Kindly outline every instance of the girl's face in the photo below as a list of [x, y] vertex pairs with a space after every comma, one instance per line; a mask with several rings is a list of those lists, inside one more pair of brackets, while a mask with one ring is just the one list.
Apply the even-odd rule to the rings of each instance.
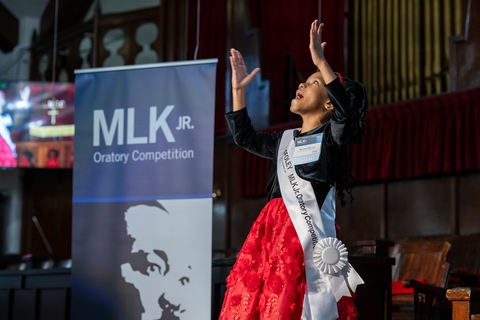
[[327, 92], [324, 86], [325, 84], [324, 80], [320, 72], [316, 72], [309, 77], [305, 83], [301, 83], [299, 86], [294, 99], [292, 99], [291, 104], [290, 110], [291, 112], [302, 116], [311, 113], [315, 113], [322, 112], [326, 111], [325, 105], [329, 100]]

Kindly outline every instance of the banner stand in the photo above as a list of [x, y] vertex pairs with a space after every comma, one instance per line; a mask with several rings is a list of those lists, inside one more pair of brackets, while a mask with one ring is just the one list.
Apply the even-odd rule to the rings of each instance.
[[181, 319], [210, 319], [213, 152], [216, 59], [145, 65], [77, 70], [75, 84], [75, 145], [73, 194], [71, 319], [76, 320], [117, 319], [128, 320]]

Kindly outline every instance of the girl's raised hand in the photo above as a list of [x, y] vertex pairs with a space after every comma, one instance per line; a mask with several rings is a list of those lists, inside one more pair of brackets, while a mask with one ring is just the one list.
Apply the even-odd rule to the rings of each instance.
[[244, 61], [243, 57], [239, 51], [232, 48], [231, 53], [230, 59], [232, 70], [232, 89], [244, 89], [250, 83], [253, 78], [260, 70], [259, 68], [254, 69], [250, 74], [247, 71]]
[[319, 24], [318, 19], [311, 23], [310, 36], [310, 42], [309, 47], [311, 54], [312, 60], [315, 65], [318, 66], [318, 64], [325, 61], [324, 53], [324, 49], [327, 43], [325, 42], [322, 43], [322, 33], [324, 24], [322, 23]]

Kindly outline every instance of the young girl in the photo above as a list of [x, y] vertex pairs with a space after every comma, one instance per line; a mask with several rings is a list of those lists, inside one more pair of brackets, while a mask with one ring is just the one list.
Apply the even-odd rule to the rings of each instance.
[[290, 110], [302, 117], [303, 123], [301, 129], [275, 133], [257, 133], [253, 128], [245, 106], [245, 88], [259, 69], [248, 74], [242, 57], [239, 51], [231, 49], [233, 112], [227, 113], [226, 117], [235, 141], [238, 145], [255, 154], [273, 160], [268, 186], [269, 201], [253, 225], [227, 281], [227, 288], [220, 319], [275, 319], [310, 320], [357, 319], [352, 297], [357, 285], [363, 283], [360, 277], [348, 263], [346, 249], [336, 237], [335, 224], [335, 189], [343, 207], [345, 189], [351, 195], [348, 185], [351, 167], [351, 143], [360, 141], [365, 128], [367, 105], [365, 90], [361, 84], [338, 76], [332, 70], [322, 54], [326, 44], [321, 42], [323, 25], [316, 20], [311, 25], [309, 46], [313, 62], [320, 71], [311, 75], [305, 83], [301, 83], [291, 104]]

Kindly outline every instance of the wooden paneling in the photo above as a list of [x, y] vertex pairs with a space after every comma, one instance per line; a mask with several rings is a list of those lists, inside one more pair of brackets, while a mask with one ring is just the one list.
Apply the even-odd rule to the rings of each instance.
[[[399, 239], [409, 237], [420, 237], [438, 235], [467, 235], [480, 233], [480, 181], [480, 173], [475, 172], [450, 176], [429, 178], [358, 186], [353, 189], [355, 199], [353, 204], [349, 204], [344, 208], [338, 207], [336, 220], [341, 228], [340, 237], [345, 243], [352, 243], [359, 239], [380, 238]], [[459, 229], [455, 228], [455, 223], [459, 223]]]
[[12, 292], [10, 289], [0, 289], [0, 311], [1, 309], [0, 316], [0, 320], [11, 320], [9, 319], [10, 309], [10, 303], [9, 303]]
[[257, 197], [259, 198], [240, 199], [236, 202], [232, 208], [231, 233], [231, 248], [237, 251], [241, 248], [254, 222], [267, 202], [266, 197]]
[[39, 233], [32, 221], [31, 216], [33, 210], [35, 211], [38, 220], [53, 250], [55, 257], [59, 259], [67, 259], [71, 258], [72, 198], [72, 169], [30, 169], [25, 171], [23, 192], [22, 215], [22, 244], [21, 251], [24, 255], [30, 253], [36, 255], [48, 257], [48, 252]]
[[396, 239], [405, 237], [422, 236], [442, 234], [450, 234], [450, 181], [448, 177], [440, 177], [442, 178], [420, 179], [394, 182], [390, 183], [388, 189], [388, 234], [390, 239]]
[[52, 320], [56, 319], [61, 320], [68, 318], [67, 313], [69, 310], [69, 296], [66, 288], [59, 288], [57, 289], [45, 289], [40, 291], [39, 298], [39, 320]]
[[11, 319], [16, 320], [36, 320], [35, 312], [35, 308], [27, 307], [28, 306], [35, 306], [36, 302], [36, 293], [33, 289], [31, 290], [15, 290], [13, 300], [13, 310]]
[[12, 271], [0, 270], [0, 320], [65, 320], [70, 319], [70, 293], [71, 269], [56, 268], [48, 270], [34, 269], [19, 271]]
[[229, 182], [230, 176], [228, 171], [230, 166], [228, 160], [229, 144], [227, 141], [220, 139], [216, 139], [214, 143], [214, 155], [213, 178], [213, 192], [215, 196], [213, 199], [213, 234], [212, 245], [214, 256], [221, 257], [225, 257], [225, 251], [228, 247], [226, 241], [227, 237], [226, 230], [227, 214], [229, 210], [228, 207]]
[[384, 238], [383, 224], [384, 210], [385, 205], [384, 200], [384, 184], [373, 184], [353, 188], [352, 192], [355, 199], [351, 205], [348, 200], [347, 206], [343, 207], [337, 202], [337, 215], [336, 222], [341, 228], [339, 235], [340, 239], [347, 243], [352, 243], [360, 239], [375, 239]]
[[460, 234], [465, 235], [480, 233], [480, 177], [480, 173], [471, 173], [460, 176], [458, 181], [458, 212], [459, 228]]

